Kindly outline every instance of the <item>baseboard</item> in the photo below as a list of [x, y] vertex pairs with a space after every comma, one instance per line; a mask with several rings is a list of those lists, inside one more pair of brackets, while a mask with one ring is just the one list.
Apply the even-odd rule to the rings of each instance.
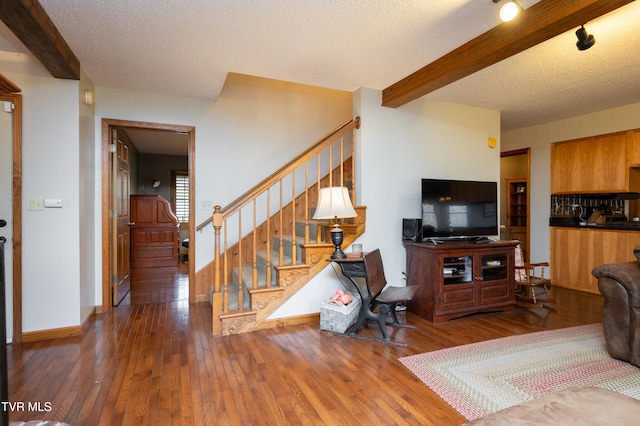
[[73, 326], [71, 327], [67, 327], [54, 329], [42, 330], [30, 332], [24, 332], [22, 335], [22, 343], [34, 342], [37, 341], [55, 339], [59, 338], [80, 336], [82, 333], [82, 326]]
[[86, 331], [90, 324], [90, 320], [91, 320], [96, 317], [97, 308], [95, 305], [89, 312], [86, 316], [81, 323], [81, 331], [82, 333], [86, 332]]
[[273, 328], [284, 327], [293, 325], [311, 323], [315, 323], [319, 324], [320, 318], [320, 312], [296, 316], [286, 317], [266, 320], [255, 329], [268, 329]]
[[210, 299], [209, 295], [205, 294], [201, 294], [203, 295], [196, 295], [195, 298], [195, 303], [205, 302], [210, 303]]

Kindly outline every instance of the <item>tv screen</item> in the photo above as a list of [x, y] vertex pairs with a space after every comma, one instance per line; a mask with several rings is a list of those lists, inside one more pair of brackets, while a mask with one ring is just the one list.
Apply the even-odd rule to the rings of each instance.
[[497, 198], [497, 182], [491, 182], [433, 179], [422, 179], [422, 239], [436, 239], [491, 236], [498, 234]]

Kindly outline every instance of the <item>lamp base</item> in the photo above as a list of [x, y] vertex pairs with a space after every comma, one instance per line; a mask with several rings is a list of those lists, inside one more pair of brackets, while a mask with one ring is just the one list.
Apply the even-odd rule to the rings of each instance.
[[336, 223], [331, 230], [331, 236], [332, 242], [335, 247], [334, 251], [331, 255], [331, 259], [343, 259], [347, 257], [341, 248], [342, 243], [344, 238], [344, 233], [337, 223]]
[[330, 258], [333, 259], [343, 259], [347, 258], [346, 254], [340, 249], [337, 248], [331, 255]]

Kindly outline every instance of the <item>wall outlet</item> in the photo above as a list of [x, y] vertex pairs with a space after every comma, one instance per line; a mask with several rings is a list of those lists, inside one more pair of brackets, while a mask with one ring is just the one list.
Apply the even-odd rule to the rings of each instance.
[[30, 211], [39, 211], [44, 209], [43, 200], [44, 199], [40, 198], [31, 197], [27, 199], [27, 210]]

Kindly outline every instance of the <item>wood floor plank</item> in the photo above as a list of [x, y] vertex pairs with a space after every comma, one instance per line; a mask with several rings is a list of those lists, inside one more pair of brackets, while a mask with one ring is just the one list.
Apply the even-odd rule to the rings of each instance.
[[[181, 271], [152, 272], [147, 277], [139, 269], [131, 293], [120, 306], [89, 321], [82, 336], [12, 345], [8, 349], [10, 401], [51, 402], [51, 411], [10, 411], [11, 421], [40, 419], [62, 421], [75, 425], [203, 425], [220, 424], [237, 425], [374, 424], [451, 425], [464, 423], [465, 419], [408, 371], [397, 358], [474, 342], [601, 321], [602, 297], [558, 288], [552, 290], [558, 303], [548, 308], [518, 309], [512, 312], [474, 315], [439, 324], [433, 324], [410, 313], [400, 313], [400, 319], [416, 327], [388, 329], [393, 338], [408, 344], [404, 347], [342, 337], [319, 329], [319, 324], [302, 324], [234, 336], [212, 337], [209, 303], [189, 304]], [[379, 338], [377, 326], [368, 323], [359, 334]], [[155, 281], [162, 290], [153, 295]]]

